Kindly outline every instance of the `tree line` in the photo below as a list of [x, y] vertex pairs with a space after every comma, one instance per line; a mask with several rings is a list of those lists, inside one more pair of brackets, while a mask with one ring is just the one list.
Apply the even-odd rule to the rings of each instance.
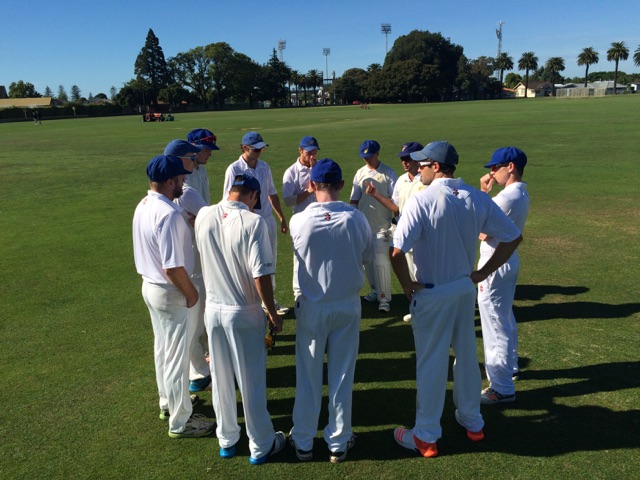
[[[129, 109], [155, 105], [162, 102], [175, 106], [185, 103], [223, 109], [230, 103], [252, 106], [267, 101], [273, 106], [316, 104], [319, 99], [319, 87], [324, 86], [321, 99], [331, 99], [332, 103], [345, 104], [356, 102], [419, 102], [495, 98], [501, 96], [503, 86], [513, 86], [522, 81], [528, 89], [529, 81], [548, 81], [555, 84], [564, 80], [560, 73], [566, 69], [563, 57], [550, 57], [543, 66], [534, 52], [523, 52], [517, 63], [518, 70], [525, 72], [524, 77], [514, 73], [503, 74], [514, 69], [514, 59], [505, 51], [495, 58], [482, 56], [471, 60], [464, 55], [463, 48], [438, 33], [415, 30], [396, 39], [383, 64], [370, 64], [367, 69], [355, 68], [346, 70], [342, 76], [326, 83], [321, 71], [297, 72], [279, 59], [274, 48], [266, 64], [259, 64], [246, 55], [232, 49], [229, 44], [222, 42], [196, 47], [167, 59], [153, 30], [149, 29], [145, 43], [134, 63], [134, 76], [118, 91], [111, 86], [111, 100]], [[640, 80], [640, 74], [630, 75], [618, 71], [619, 62], [629, 59], [629, 49], [624, 42], [613, 42], [607, 53], [607, 61], [614, 62], [613, 78], [616, 85], [620, 73], [625, 83]], [[589, 73], [589, 67], [599, 62], [599, 52], [588, 46], [577, 56], [577, 65], [585, 67], [584, 82], [604, 77], [608, 72]], [[20, 81], [10, 84], [9, 97], [40, 97], [31, 83]], [[64, 102], [85, 100], [77, 86], [72, 86], [70, 99], [61, 84], [56, 98]], [[634, 64], [640, 67], [640, 45], [633, 55]], [[48, 86], [44, 96], [54, 96]], [[98, 94], [100, 98], [107, 98], [106, 94]], [[498, 79], [492, 75], [499, 72]]]

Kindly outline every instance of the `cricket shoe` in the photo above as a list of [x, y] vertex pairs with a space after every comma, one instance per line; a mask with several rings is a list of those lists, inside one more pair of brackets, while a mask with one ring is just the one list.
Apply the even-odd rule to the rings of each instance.
[[369, 294], [366, 295], [362, 298], [366, 301], [369, 302], [373, 302], [377, 301], [377, 291], [374, 289], [372, 289]]
[[196, 438], [211, 435], [214, 431], [215, 423], [208, 420], [203, 414], [192, 414], [192, 416], [188, 419], [182, 432], [173, 432], [169, 431], [168, 435], [172, 438]]
[[235, 444], [231, 446], [224, 448], [225, 447], [220, 447], [219, 452], [219, 456], [224, 459], [229, 459], [234, 457], [236, 453], [236, 446]]
[[288, 439], [290, 445], [294, 450], [298, 459], [302, 461], [308, 461], [312, 460], [313, 456], [313, 450], [304, 450], [298, 449], [292, 436], [290, 431]]
[[[169, 410], [161, 409], [160, 411], [159, 418], [164, 421], [168, 421], [170, 417], [170, 413]], [[192, 406], [194, 406], [199, 403], [200, 399], [198, 395], [192, 394], [191, 393], [190, 398]]]
[[432, 458], [438, 456], [437, 446], [436, 442], [430, 443], [422, 441], [415, 436], [412, 429], [396, 428], [394, 431], [394, 437], [396, 442], [403, 447], [414, 451], [426, 458]]
[[389, 302], [385, 301], [381, 301], [378, 308], [379, 312], [389, 312], [390, 310], [390, 306]]
[[212, 379], [211, 374], [207, 376], [200, 379], [191, 380], [189, 386], [189, 391], [192, 393], [199, 392], [207, 390], [211, 390], [212, 383]]
[[460, 425], [465, 428], [467, 437], [472, 441], [477, 442], [482, 441], [485, 437], [483, 430], [482, 428], [478, 431], [474, 432], [466, 428], [462, 421], [457, 408], [454, 413], [456, 421]]
[[335, 452], [331, 452], [329, 459], [330, 463], [335, 464], [340, 463], [346, 460], [348, 450], [349, 450], [355, 445], [356, 436], [352, 435], [347, 442], [346, 446], [344, 451]]
[[290, 310], [290, 308], [288, 307], [282, 306], [276, 299], [275, 303], [276, 311], [278, 315], [286, 315]]
[[249, 459], [250, 464], [255, 465], [260, 465], [265, 463], [271, 456], [276, 454], [282, 450], [287, 443], [285, 434], [281, 431], [275, 432], [275, 438], [272, 446], [269, 452], [261, 457], [255, 459], [252, 455]]
[[496, 391], [490, 387], [488, 387], [482, 391], [481, 396], [481, 404], [492, 404], [513, 402], [516, 398], [515, 393], [510, 395], [505, 395], [500, 393]]

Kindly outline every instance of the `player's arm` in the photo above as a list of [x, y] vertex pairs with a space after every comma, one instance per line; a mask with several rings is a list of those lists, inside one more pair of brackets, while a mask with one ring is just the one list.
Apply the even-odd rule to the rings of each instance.
[[365, 192], [366, 194], [371, 196], [377, 200], [384, 207], [392, 212], [396, 215], [399, 213], [399, 208], [390, 198], [382, 196], [378, 191], [374, 184], [370, 181], [367, 186]]
[[405, 253], [401, 250], [397, 248], [394, 248], [390, 255], [390, 259], [395, 273], [401, 285], [406, 296], [411, 300], [414, 293], [425, 286], [412, 281], [410, 275]]
[[276, 310], [273, 289], [271, 275], [264, 275], [253, 279], [262, 301], [267, 310], [270, 324], [274, 327], [274, 332], [277, 333], [281, 332], [283, 323]]
[[509, 259], [523, 239], [522, 235], [519, 235], [516, 239], [510, 242], [502, 242], [498, 244], [493, 254], [482, 268], [476, 271], [472, 272], [470, 276], [472, 281], [477, 284], [483, 281], [492, 273], [505, 263]]
[[171, 283], [185, 296], [187, 303], [187, 307], [190, 308], [194, 306], [198, 301], [199, 296], [196, 288], [192, 282], [185, 268], [183, 267], [173, 267], [175, 268], [164, 269], [164, 271]]
[[296, 205], [301, 203], [305, 201], [310, 196], [314, 193], [314, 191], [310, 183], [307, 189], [296, 196]]
[[280, 220], [280, 227], [281, 233], [285, 234], [288, 233], [288, 229], [287, 222], [282, 209], [278, 195], [276, 194], [268, 196], [270, 202], [273, 208]]

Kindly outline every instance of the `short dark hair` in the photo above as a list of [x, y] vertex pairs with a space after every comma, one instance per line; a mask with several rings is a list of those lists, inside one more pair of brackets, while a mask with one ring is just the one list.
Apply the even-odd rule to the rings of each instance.
[[316, 189], [319, 191], [340, 191], [340, 186], [342, 182], [341, 180], [340, 182], [332, 183], [322, 183], [316, 182]]
[[456, 166], [437, 162], [434, 163], [438, 163], [440, 167], [440, 171], [445, 174], [452, 174], [456, 171]]

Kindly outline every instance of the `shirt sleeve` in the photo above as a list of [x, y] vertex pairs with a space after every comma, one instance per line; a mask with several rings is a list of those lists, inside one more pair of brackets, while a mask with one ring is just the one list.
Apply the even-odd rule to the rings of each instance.
[[356, 202], [360, 200], [362, 196], [362, 190], [360, 185], [359, 184], [359, 179], [357, 171], [354, 177], [350, 199], [352, 201], [356, 201]]
[[248, 256], [248, 264], [254, 278], [258, 278], [262, 276], [275, 274], [275, 266], [269, 238], [267, 226], [263, 218], [259, 217], [255, 225], [250, 242]]
[[228, 197], [235, 175], [233, 164], [230, 164], [225, 173], [225, 177], [224, 182], [222, 193], [222, 200], [226, 200]]
[[283, 186], [282, 190], [283, 198], [285, 205], [291, 208], [295, 207], [297, 198], [295, 181], [293, 173], [293, 168], [290, 168], [286, 170], [283, 176]]
[[422, 222], [419, 221], [416, 214], [419, 206], [414, 195], [406, 201], [402, 214], [399, 218], [393, 237], [393, 246], [401, 250], [406, 253], [412, 248], [415, 241], [419, 238], [422, 233]]
[[157, 232], [157, 238], [161, 264], [163, 269], [168, 269], [187, 266], [187, 260], [185, 252], [192, 252], [192, 249], [185, 249], [184, 245], [191, 244], [191, 235], [188, 226], [180, 213], [174, 212], [163, 219], [163, 221], [159, 224]]

